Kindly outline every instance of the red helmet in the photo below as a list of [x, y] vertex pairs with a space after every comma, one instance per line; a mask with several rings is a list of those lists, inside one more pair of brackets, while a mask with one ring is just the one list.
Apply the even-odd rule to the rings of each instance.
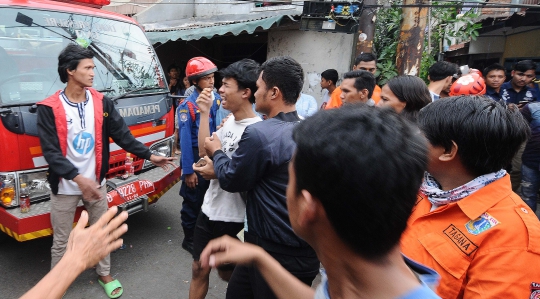
[[473, 72], [466, 75], [462, 76], [453, 83], [450, 89], [450, 96], [467, 95], [483, 95], [486, 91], [486, 87], [485, 82], [482, 76], [479, 72]]
[[197, 79], [217, 71], [217, 66], [208, 59], [204, 57], [194, 57], [188, 61], [186, 68], [186, 75], [190, 81]]

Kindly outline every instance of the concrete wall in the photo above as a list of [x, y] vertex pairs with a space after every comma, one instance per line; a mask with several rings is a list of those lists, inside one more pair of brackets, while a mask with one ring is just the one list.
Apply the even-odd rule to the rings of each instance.
[[184, 19], [193, 17], [195, 9], [194, 0], [167, 0], [158, 2], [161, 3], [151, 6], [139, 13], [134, 17], [140, 24], [149, 23], [153, 23], [159, 20], [160, 22], [169, 21], [180, 19]]
[[506, 37], [505, 50], [503, 54], [502, 61], [507, 58], [516, 57], [540, 57], [540, 39], [538, 38], [540, 35], [540, 30], [534, 30], [528, 32], [512, 35]]
[[154, 3], [159, 2], [156, 0], [114, 0], [111, 4], [102, 8], [102, 9], [126, 15], [134, 15], [138, 13], [143, 11]]
[[[254, 2], [231, 0], [117, 0], [120, 1], [129, 1], [131, 4], [124, 4], [118, 7], [110, 7], [108, 10], [124, 13], [127, 8], [127, 13], [138, 13], [134, 18], [140, 23], [150, 23], [171, 21], [195, 18], [206, 18], [210, 21], [212, 21], [211, 17], [229, 15], [247, 15], [254, 12], [262, 12], [278, 10], [288, 10], [295, 9], [301, 14], [301, 6], [284, 5], [256, 8]], [[136, 4], [135, 1], [148, 1], [143, 5], [149, 7], [143, 10], [141, 4]], [[148, 2], [158, 2], [158, 4], [153, 6]], [[132, 5], [140, 5], [136, 7]], [[264, 16], [271, 16], [267, 14]]]
[[322, 91], [320, 87], [320, 74], [327, 69], [337, 69], [341, 79], [344, 73], [350, 70], [354, 35], [350, 34], [309, 31], [291, 30], [284, 31], [280, 30], [270, 30], [268, 37], [268, 58], [286, 55], [290, 56], [299, 62], [302, 66], [304, 70], [305, 76], [303, 92], [312, 95], [317, 99], [319, 106], [322, 102], [321, 99]]
[[[240, 14], [249, 14], [251, 10], [255, 5], [251, 2], [238, 1], [230, 0], [195, 0], [195, 6], [194, 17], [207, 17], [219, 15]], [[220, 4], [209, 4], [215, 2]], [[229, 4], [225, 4], [226, 1]]]

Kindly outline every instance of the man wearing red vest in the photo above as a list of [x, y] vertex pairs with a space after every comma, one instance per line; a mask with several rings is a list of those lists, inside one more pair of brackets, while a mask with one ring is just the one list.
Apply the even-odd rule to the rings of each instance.
[[[106, 195], [105, 177], [109, 167], [109, 138], [113, 139], [120, 147], [140, 157], [151, 161], [157, 166], [166, 167], [174, 158], [152, 155], [148, 148], [134, 138], [124, 121], [110, 100], [92, 88], [94, 73], [93, 51], [71, 43], [59, 54], [59, 75], [62, 82], [67, 84], [66, 88], [38, 103], [37, 123], [42, 152], [49, 166], [48, 177], [52, 193], [50, 202], [51, 208], [51, 222], [54, 233], [51, 251], [51, 269], [57, 264], [66, 251], [66, 247], [73, 224], [75, 211], [81, 198], [89, 216], [91, 226], [108, 210]], [[99, 277], [98, 281], [103, 287], [109, 298], [117, 298], [123, 294], [122, 284], [110, 276], [110, 256], [107, 256], [97, 264], [96, 271]]]

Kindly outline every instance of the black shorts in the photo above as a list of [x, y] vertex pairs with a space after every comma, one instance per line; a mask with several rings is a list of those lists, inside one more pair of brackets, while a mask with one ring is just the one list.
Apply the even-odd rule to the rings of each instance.
[[[320, 264], [316, 255], [313, 249], [307, 247], [299, 248], [286, 246], [282, 244], [275, 243], [270, 240], [264, 240], [249, 232], [245, 232], [244, 237], [246, 242], [252, 243], [261, 247], [284, 267], [289, 272], [305, 284], [311, 286], [314, 279], [319, 272]], [[226, 295], [226, 299], [235, 299], [239, 298], [246, 299], [275, 299], [276, 297], [272, 290], [256, 267], [250, 266], [237, 266], [233, 272], [228, 285]]]
[[[255, 266], [239, 266], [235, 267], [229, 282], [226, 293], [226, 299], [275, 299], [277, 298], [262, 275]], [[313, 281], [318, 273], [320, 265], [316, 257], [295, 257], [282, 254], [267, 252], [276, 260], [288, 271], [305, 284], [311, 287]]]
[[226, 235], [234, 237], [243, 229], [244, 225], [243, 223], [234, 222], [214, 221], [210, 220], [208, 216], [201, 211], [198, 216], [197, 219], [194, 232], [193, 249], [193, 258], [196, 262], [200, 259], [200, 255], [210, 240]]

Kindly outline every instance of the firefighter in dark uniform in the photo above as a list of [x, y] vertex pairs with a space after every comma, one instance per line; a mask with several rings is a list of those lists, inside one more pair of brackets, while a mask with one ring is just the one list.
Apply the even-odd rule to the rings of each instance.
[[[180, 103], [177, 109], [178, 127], [180, 137], [181, 155], [182, 179], [183, 182], [180, 191], [180, 195], [183, 199], [181, 214], [181, 221], [185, 236], [181, 246], [191, 254], [193, 249], [193, 233], [197, 217], [201, 209], [205, 193], [209, 186], [209, 182], [193, 171], [192, 165], [200, 159], [198, 140], [198, 134], [200, 122], [200, 111], [196, 104], [196, 100], [203, 89], [208, 88], [212, 90], [214, 87], [214, 74], [217, 70], [216, 65], [206, 58], [202, 57], [195, 57], [188, 61], [186, 68], [186, 75], [191, 83], [195, 86], [195, 91], [187, 98]], [[210, 111], [210, 134], [216, 131], [216, 113], [219, 107], [221, 99], [217, 93], [213, 92], [214, 102]]]

